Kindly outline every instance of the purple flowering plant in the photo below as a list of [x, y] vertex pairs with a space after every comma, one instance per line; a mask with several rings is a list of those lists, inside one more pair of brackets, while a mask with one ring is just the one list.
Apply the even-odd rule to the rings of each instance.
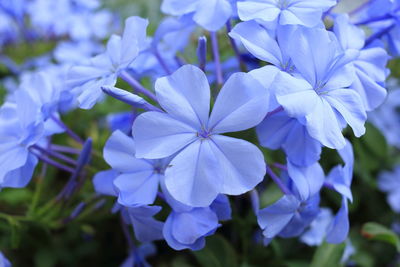
[[382, 266], [399, 264], [400, 242], [398, 227], [400, 208], [400, 99], [398, 81], [400, 77], [400, 0], [339, 1], [335, 0], [166, 0], [150, 2], [140, 0], [113, 6], [106, 1], [63, 0], [56, 3], [51, 0], [0, 0], [0, 85], [2, 100], [0, 111], [0, 244], [0, 266], [82, 266], [87, 263], [104, 266]]

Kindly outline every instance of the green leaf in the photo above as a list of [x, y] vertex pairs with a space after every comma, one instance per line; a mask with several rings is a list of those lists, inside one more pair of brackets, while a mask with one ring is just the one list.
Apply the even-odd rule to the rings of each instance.
[[396, 248], [399, 253], [400, 251], [400, 239], [398, 235], [389, 229], [377, 223], [371, 222], [364, 224], [364, 225], [361, 231], [362, 235], [367, 238], [373, 240], [382, 241], [391, 244]]
[[345, 243], [338, 244], [334, 244], [324, 243], [322, 245], [318, 247], [313, 257], [310, 267], [335, 267], [340, 266], [340, 261], [342, 257], [345, 247]]
[[215, 235], [207, 239], [207, 243], [206, 247], [202, 250], [193, 252], [197, 260], [201, 266], [207, 267], [211, 266], [216, 267], [223, 267], [227, 266], [232, 267], [237, 267], [238, 263], [235, 251], [230, 244], [226, 239], [219, 235]]

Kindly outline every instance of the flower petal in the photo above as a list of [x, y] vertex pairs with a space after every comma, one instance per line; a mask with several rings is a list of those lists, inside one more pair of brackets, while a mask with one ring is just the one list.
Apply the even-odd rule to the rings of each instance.
[[221, 90], [214, 105], [210, 118], [208, 128], [212, 130], [213, 133], [219, 133], [239, 131], [253, 127], [260, 123], [267, 113], [268, 112], [269, 96], [269, 91], [264, 88], [259, 82], [250, 75], [245, 73], [235, 73], [230, 77]]
[[263, 233], [264, 237], [269, 238], [273, 238], [277, 235], [283, 230], [293, 217], [296, 211], [300, 207], [300, 202], [292, 195], [284, 195], [283, 197], [273, 204], [259, 211], [257, 215], [258, 225], [263, 229]]
[[283, 62], [281, 51], [279, 46], [276, 40], [270, 36], [266, 29], [262, 28], [259, 24], [254, 21], [249, 21], [247, 22], [243, 22], [236, 25], [229, 34], [233, 38], [242, 42], [242, 43], [250, 53], [259, 59], [270, 63], [278, 67], [280, 67]]
[[255, 145], [243, 140], [220, 135], [212, 136], [212, 140], [215, 144], [212, 148], [214, 154], [218, 160], [218, 168], [221, 169], [215, 173], [221, 174], [222, 185], [220, 193], [231, 195], [239, 195], [247, 192], [251, 190], [264, 179], [266, 171], [266, 167], [263, 154]]
[[154, 159], [167, 157], [173, 154], [192, 142], [197, 138], [195, 129], [188, 125], [171, 117], [170, 115], [159, 112], [147, 112], [140, 115], [135, 121], [133, 125], [132, 131], [136, 144], [136, 158], [143, 158]]
[[221, 175], [219, 158], [214, 153], [213, 148], [214, 144], [208, 140], [200, 141], [200, 140], [187, 147], [176, 156], [171, 162], [165, 173], [165, 184], [172, 197], [184, 204], [195, 207], [205, 207], [210, 205], [220, 192], [223, 181]]
[[158, 79], [155, 85], [157, 98], [163, 109], [176, 118], [193, 126], [199, 129], [207, 124], [209, 114], [210, 102], [210, 89], [207, 78], [203, 72], [197, 67], [190, 65], [186, 65], [177, 70], [172, 75]]
[[153, 169], [148, 170], [140, 171], [129, 173], [125, 173], [118, 176], [114, 179], [114, 184], [118, 192], [118, 202], [122, 205], [127, 206], [144, 205], [149, 204], [153, 204], [155, 199], [157, 195], [159, 180], [159, 175], [155, 174]]

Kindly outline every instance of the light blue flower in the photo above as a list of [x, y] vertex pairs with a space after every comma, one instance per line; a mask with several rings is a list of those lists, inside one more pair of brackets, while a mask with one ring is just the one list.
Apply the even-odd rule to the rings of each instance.
[[321, 208], [319, 213], [315, 219], [310, 225], [309, 229], [301, 235], [300, 240], [304, 243], [310, 246], [317, 246], [322, 244], [325, 238], [328, 227], [333, 219], [333, 215], [331, 210], [327, 208]]
[[218, 194], [239, 195], [252, 189], [263, 180], [266, 170], [263, 156], [257, 147], [250, 143], [242, 140], [221, 135], [222, 133], [239, 131], [254, 127], [264, 118], [267, 112], [269, 99], [267, 90], [253, 78], [249, 74], [239, 73], [232, 75], [222, 88], [216, 100], [213, 110], [210, 116], [210, 88], [205, 75], [201, 70], [193, 66], [187, 65], [182, 67], [170, 76], [158, 79], [155, 86], [157, 98], [161, 107], [168, 113], [154, 112], [147, 112], [139, 116], [135, 121], [133, 127], [133, 135], [136, 142], [136, 157], [151, 159], [164, 158], [177, 153], [165, 171], [166, 187], [173, 197], [183, 203], [191, 206], [202, 207], [209, 206]]
[[391, 172], [385, 171], [387, 172], [383, 172], [379, 175], [378, 186], [380, 190], [387, 193], [387, 201], [394, 212], [395, 211], [396, 213], [400, 213], [400, 166], [396, 166], [394, 170]]
[[156, 254], [156, 250], [157, 250], [155, 245], [151, 243], [145, 243], [133, 249], [129, 256], [120, 266], [121, 267], [151, 267], [151, 265], [147, 262], [146, 258], [147, 258]]
[[107, 44], [107, 48], [106, 52], [97, 56], [92, 58], [86, 65], [72, 67], [69, 73], [67, 82], [71, 88], [79, 93], [78, 100], [82, 109], [89, 109], [99, 101], [103, 95], [101, 86], [107, 85], [114, 86], [121, 71], [127, 68], [137, 57], [140, 51], [146, 47], [146, 29], [148, 24], [147, 20], [137, 17], [129, 17], [125, 23], [125, 29], [122, 37], [115, 35], [111, 36]]
[[351, 86], [361, 97], [366, 110], [370, 111], [382, 104], [386, 97], [387, 93], [384, 82], [388, 73], [386, 67], [389, 57], [384, 49], [378, 46], [364, 48], [365, 42], [365, 35], [363, 30], [350, 23], [347, 15], [343, 14], [336, 17], [333, 29], [336, 36], [342, 48], [344, 49], [346, 53], [353, 53], [357, 56], [352, 63], [355, 70], [355, 80]]
[[290, 58], [289, 49], [293, 44], [291, 37], [296, 27], [290, 26], [280, 26], [274, 31], [268, 30], [254, 21], [246, 21], [248, 22], [243, 22], [236, 25], [229, 34], [233, 38], [241, 42], [250, 53], [260, 60], [267, 62], [286, 72], [294, 72], [294, 66]]
[[294, 195], [285, 195], [276, 202], [265, 208], [258, 211], [257, 216], [258, 223], [263, 231], [264, 241], [266, 245], [275, 237], [279, 235], [284, 238], [288, 238], [298, 236], [303, 233], [305, 229], [316, 217], [319, 211], [319, 196], [318, 194], [303, 202]]
[[373, 112], [369, 113], [369, 119], [381, 132], [385, 136], [386, 140], [390, 145], [400, 148], [400, 136], [398, 133], [398, 129], [400, 129], [400, 116], [398, 112], [400, 105], [400, 89], [395, 89], [390, 91], [389, 92], [387, 98], [383, 105]]
[[337, 42], [325, 29], [316, 29], [300, 28], [293, 34], [292, 39], [297, 45], [292, 47], [290, 54], [299, 75], [292, 76], [284, 72], [280, 72], [276, 77], [274, 84], [276, 97], [290, 117], [296, 117], [306, 125], [309, 135], [329, 148], [344, 148], [345, 140], [341, 131], [348, 123], [352, 128], [357, 138], [365, 133], [366, 112], [360, 96], [356, 91], [348, 88], [354, 80], [354, 73], [347, 63], [353, 59], [339, 51]]
[[181, 16], [187, 14], [193, 14], [193, 20], [199, 25], [207, 30], [212, 31], [216, 31], [220, 29], [230, 18], [233, 14], [234, 10], [232, 6], [233, 1], [227, 0], [164, 0], [161, 7], [162, 12], [172, 15], [177, 16]]
[[4, 254], [0, 252], [0, 266], [5, 267], [10, 267], [12, 266], [8, 259], [4, 256]]
[[241, 20], [245, 21], [254, 20], [258, 20], [262, 22], [266, 22], [274, 28], [276, 24], [283, 25], [302, 25], [308, 27], [313, 27], [321, 23], [322, 14], [336, 4], [336, 0], [244, 0], [242, 1], [238, 1], [238, 13]]
[[188, 211], [172, 211], [165, 223], [163, 230], [164, 237], [169, 246], [177, 250], [187, 249], [196, 250], [202, 249], [205, 245], [205, 237], [213, 234], [219, 226], [218, 222], [218, 218], [214, 212], [208, 207], [202, 208], [194, 208]]
[[0, 108], [0, 188], [5, 187], [14, 187], [18, 188], [26, 186], [32, 177], [35, 168], [38, 162], [36, 155], [30, 152], [30, 147], [41, 140], [44, 136], [44, 126], [40, 116], [40, 109], [26, 91], [22, 90], [17, 90], [14, 94], [15, 103], [7, 102]]
[[326, 241], [330, 243], [341, 243], [345, 241], [348, 235], [349, 229], [348, 206], [348, 202], [353, 200], [352, 194], [350, 189], [353, 175], [354, 155], [352, 146], [350, 142], [346, 139], [346, 144], [344, 148], [339, 150], [338, 151], [341, 157], [345, 164], [344, 166], [339, 165], [333, 168], [329, 174], [325, 183], [329, 187], [333, 189], [339, 193], [342, 197], [342, 202], [341, 207], [330, 224], [327, 231]]
[[104, 148], [104, 158], [114, 171], [119, 173], [113, 180], [113, 184], [118, 196], [118, 202], [122, 205], [129, 206], [153, 204], [158, 192], [159, 181], [163, 177], [165, 169], [166, 169], [171, 159], [169, 158], [157, 160], [151, 160], [139, 159], [135, 157], [135, 143], [132, 138], [119, 131], [115, 131], [108, 140]]

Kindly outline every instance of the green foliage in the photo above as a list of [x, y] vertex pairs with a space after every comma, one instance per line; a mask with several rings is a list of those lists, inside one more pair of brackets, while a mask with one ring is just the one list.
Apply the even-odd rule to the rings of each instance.
[[313, 257], [310, 267], [318, 267], [322, 266], [327, 267], [336, 267], [341, 265], [341, 263], [340, 262], [345, 248], [345, 244], [344, 243], [340, 244], [332, 244], [324, 243], [318, 247]]
[[362, 231], [363, 236], [369, 239], [388, 243], [394, 246], [399, 253], [400, 253], [400, 239], [398, 235], [386, 227], [377, 223], [372, 222], [368, 222], [370, 223], [367, 223], [363, 226]]

